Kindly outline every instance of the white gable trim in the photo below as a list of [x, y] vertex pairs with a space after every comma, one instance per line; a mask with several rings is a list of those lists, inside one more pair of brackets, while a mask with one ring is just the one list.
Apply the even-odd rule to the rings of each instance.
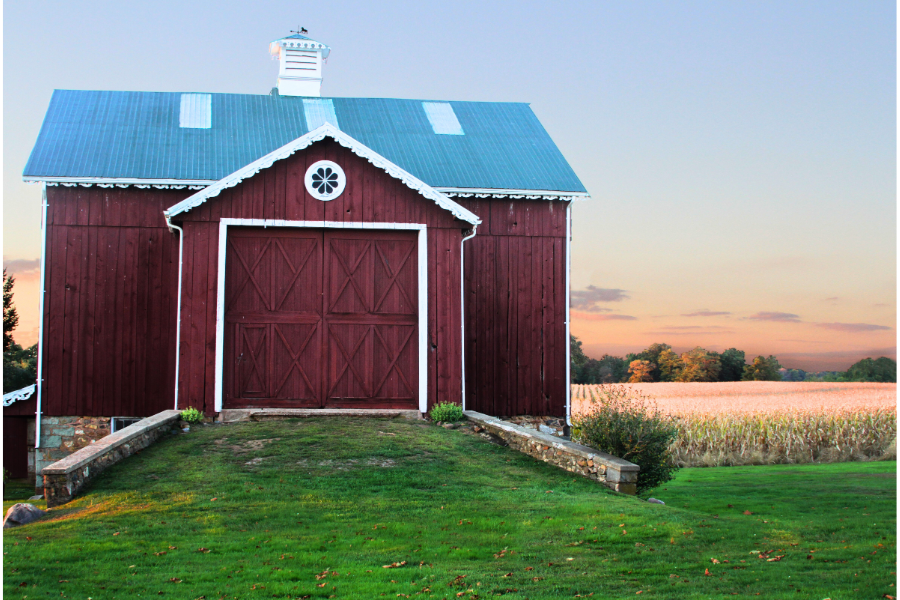
[[325, 124], [238, 170], [206, 188], [167, 209], [164, 214], [168, 219], [199, 206], [210, 198], [218, 195], [225, 189], [233, 187], [279, 160], [284, 159], [326, 137], [330, 137], [356, 154], [393, 177], [400, 180], [408, 187], [451, 213], [458, 219], [477, 225], [482, 222], [478, 217], [452, 200], [446, 195], [436, 190], [372, 150], [326, 122]]

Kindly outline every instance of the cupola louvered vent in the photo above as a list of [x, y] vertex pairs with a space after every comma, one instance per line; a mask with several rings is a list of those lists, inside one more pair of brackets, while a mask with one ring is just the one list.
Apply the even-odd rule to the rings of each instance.
[[295, 34], [278, 40], [273, 41], [270, 45], [270, 53], [279, 59], [280, 65], [277, 87], [279, 95], [290, 96], [310, 96], [317, 97], [321, 95], [322, 71], [323, 62], [331, 52], [329, 47], [301, 34]]
[[316, 71], [318, 66], [318, 55], [314, 52], [290, 49], [285, 49], [285, 70], [292, 71]]

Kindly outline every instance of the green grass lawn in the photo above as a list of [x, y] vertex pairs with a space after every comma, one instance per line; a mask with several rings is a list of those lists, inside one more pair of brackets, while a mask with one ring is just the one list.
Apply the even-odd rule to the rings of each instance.
[[4, 532], [3, 590], [6, 598], [113, 598], [160, 597], [197, 599], [294, 598], [523, 598], [703, 598], [732, 597], [841, 599], [895, 596], [895, 542], [896, 462], [687, 469], [652, 495], [667, 502], [664, 507], [610, 492], [603, 487], [467, 433], [404, 420], [312, 419], [193, 428], [190, 434], [169, 437], [104, 473], [85, 494], [66, 506], [53, 509], [44, 521]]

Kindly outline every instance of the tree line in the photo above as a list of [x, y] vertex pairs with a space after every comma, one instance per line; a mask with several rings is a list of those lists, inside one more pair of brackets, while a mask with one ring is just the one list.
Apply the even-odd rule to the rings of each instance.
[[578, 384], [666, 382], [797, 381], [863, 381], [896, 382], [896, 361], [886, 357], [876, 359], [866, 358], [856, 363], [845, 372], [830, 372], [826, 374], [808, 373], [801, 370], [783, 369], [775, 356], [758, 356], [748, 363], [744, 351], [732, 347], [720, 353], [698, 347], [680, 354], [674, 352], [669, 344], [655, 343], [639, 353], [629, 353], [624, 358], [605, 354], [599, 359], [589, 358], [583, 353], [581, 341], [574, 336], [570, 337], [572, 382]]

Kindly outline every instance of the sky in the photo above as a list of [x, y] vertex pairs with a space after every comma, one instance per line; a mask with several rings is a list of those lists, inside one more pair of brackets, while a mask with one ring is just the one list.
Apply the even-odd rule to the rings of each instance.
[[267, 94], [277, 79], [277, 63], [268, 55], [268, 43], [301, 26], [333, 49], [324, 70], [323, 96], [528, 102], [592, 196], [573, 208], [571, 329], [590, 356], [636, 352], [657, 341], [682, 351], [698, 346], [717, 351], [736, 346], [750, 356], [776, 355], [784, 367], [840, 371], [864, 356], [896, 356], [897, 225], [896, 182], [896, 12], [894, 1], [725, 1], [509, 2], [460, 0], [444, 4], [416, 2], [155, 1], [149, 2], [64, 1], [3, 2], [3, 263], [16, 276], [15, 299], [21, 318], [15, 339], [26, 346], [37, 339], [40, 241], [40, 187], [23, 183], [20, 176], [36, 138], [53, 89], [225, 92]]

